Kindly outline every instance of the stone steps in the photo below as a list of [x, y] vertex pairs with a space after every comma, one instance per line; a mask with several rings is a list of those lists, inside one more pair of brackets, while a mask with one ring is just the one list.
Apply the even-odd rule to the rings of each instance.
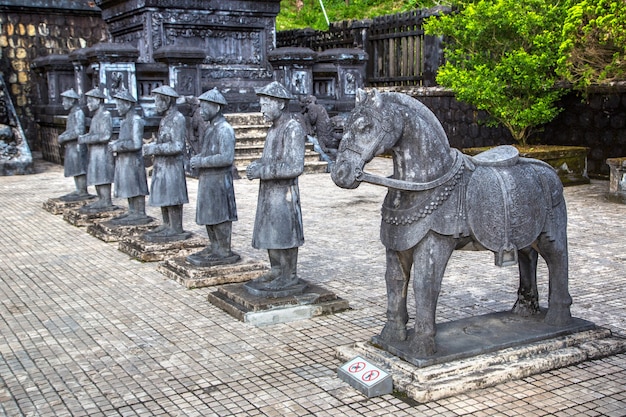
[[[266, 136], [270, 125], [264, 121], [261, 113], [231, 113], [224, 115], [235, 131], [236, 142], [235, 151], [235, 166], [241, 178], [245, 176], [245, 169], [252, 161], [260, 158], [262, 153]], [[305, 153], [305, 162], [304, 173], [320, 173], [327, 172], [327, 163], [319, 160], [319, 154], [314, 151], [312, 144], [307, 142]]]

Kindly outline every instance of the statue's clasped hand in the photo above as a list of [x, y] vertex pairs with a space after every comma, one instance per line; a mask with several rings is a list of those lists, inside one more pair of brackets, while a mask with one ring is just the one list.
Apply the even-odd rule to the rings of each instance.
[[195, 169], [199, 167], [199, 158], [198, 156], [194, 156], [190, 158], [190, 164], [191, 168]]
[[154, 154], [154, 144], [150, 143], [148, 144], [143, 145], [143, 154], [146, 156], [150, 156]]
[[257, 161], [253, 161], [246, 169], [246, 177], [250, 180], [260, 178], [260, 166]]

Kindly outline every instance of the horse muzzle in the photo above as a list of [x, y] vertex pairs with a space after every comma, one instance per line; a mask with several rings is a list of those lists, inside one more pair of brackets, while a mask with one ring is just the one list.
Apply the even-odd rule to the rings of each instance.
[[353, 167], [353, 165], [345, 161], [338, 158], [334, 164], [331, 170], [331, 177], [335, 184], [339, 187], [349, 189], [353, 189], [357, 188], [361, 184], [357, 176], [359, 172], [362, 173], [362, 169]]

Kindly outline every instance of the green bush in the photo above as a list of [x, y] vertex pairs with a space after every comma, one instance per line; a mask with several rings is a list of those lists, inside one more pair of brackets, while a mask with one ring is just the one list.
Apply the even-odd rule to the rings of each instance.
[[558, 73], [567, 80], [573, 83], [575, 87], [584, 91], [591, 85], [608, 83], [626, 78], [626, 0], [583, 0], [571, 7], [568, 11], [562, 31], [563, 40], [560, 46], [561, 56], [558, 61]]
[[[395, 13], [402, 11], [406, 8], [406, 1], [400, 0], [322, 0], [330, 22], [339, 22], [345, 20], [357, 20]], [[296, 1], [292, 0], [281, 0], [281, 12], [277, 17], [277, 30], [285, 30], [303, 28], [307, 27], [318, 30], [326, 30], [328, 27], [319, 0], [302, 0], [300, 10], [296, 5]]]
[[524, 146], [533, 129], [552, 120], [561, 110], [557, 104], [564, 91], [555, 87], [559, 79], [556, 72], [562, 28], [567, 8], [560, 0], [477, 0], [457, 2], [457, 12], [427, 19], [425, 27], [426, 34], [446, 37], [444, 51], [446, 62], [439, 70], [437, 77], [438, 83], [453, 90], [457, 98], [487, 112], [493, 119], [492, 124], [499, 122], [507, 127], [516, 141]]

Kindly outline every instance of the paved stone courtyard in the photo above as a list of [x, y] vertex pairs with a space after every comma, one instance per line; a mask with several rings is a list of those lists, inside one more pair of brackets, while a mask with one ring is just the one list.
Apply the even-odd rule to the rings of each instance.
[[[596, 360], [422, 405], [396, 394], [369, 399], [336, 377], [336, 370], [343, 363], [334, 356], [336, 346], [367, 340], [381, 329], [385, 318], [384, 249], [378, 238], [381, 202], [386, 189], [365, 184], [352, 191], [337, 188], [326, 173], [300, 177], [306, 243], [300, 250], [299, 274], [306, 280], [328, 287], [350, 302], [351, 310], [339, 314], [266, 327], [255, 327], [238, 321], [205, 301], [210, 288], [188, 290], [157, 272], [155, 263], [139, 263], [117, 249], [117, 243], [105, 243], [42, 209], [42, 202], [73, 190], [73, 179], [63, 177], [62, 167], [37, 160], [35, 175], [0, 177], [0, 415], [13, 416], [411, 416], [545, 416], [626, 416], [626, 353]], [[570, 290], [574, 300], [572, 313], [626, 337], [626, 257], [623, 228], [626, 206], [607, 202], [603, 195], [609, 183], [596, 180], [589, 185], [568, 187], [565, 192], [569, 210]], [[438, 307], [438, 322], [509, 309], [516, 298], [517, 267], [497, 268], [490, 252], [455, 252], [448, 266]], [[250, 247], [259, 181], [235, 181], [239, 218], [233, 229], [233, 249], [264, 261], [267, 255]], [[204, 235], [204, 230], [194, 223], [197, 181], [189, 178], [190, 204], [185, 206], [185, 228]], [[547, 298], [546, 267], [540, 266], [540, 302], [545, 306]], [[376, 159], [371, 170], [385, 173], [389, 161]], [[150, 207], [148, 213], [160, 219], [160, 212]], [[126, 201], [115, 201], [126, 208]]]

